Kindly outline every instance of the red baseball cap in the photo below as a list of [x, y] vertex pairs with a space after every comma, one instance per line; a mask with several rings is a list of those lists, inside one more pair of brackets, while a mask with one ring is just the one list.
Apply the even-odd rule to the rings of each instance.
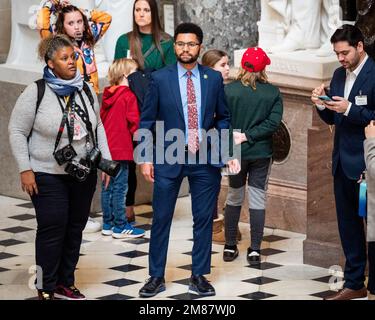
[[249, 72], [260, 72], [260, 71], [264, 70], [267, 65], [270, 65], [271, 61], [265, 52], [259, 47], [252, 47], [247, 49], [244, 53], [242, 57], [241, 64], [242, 68]]

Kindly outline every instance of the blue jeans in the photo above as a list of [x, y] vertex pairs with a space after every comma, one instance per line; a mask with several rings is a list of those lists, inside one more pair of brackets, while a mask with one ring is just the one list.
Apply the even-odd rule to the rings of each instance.
[[111, 177], [110, 182], [106, 190], [103, 183], [102, 184], [101, 202], [103, 213], [103, 223], [111, 225], [115, 227], [122, 228], [126, 225], [127, 222], [125, 212], [125, 202], [126, 196], [128, 189], [128, 161], [120, 161], [121, 169], [116, 177]]

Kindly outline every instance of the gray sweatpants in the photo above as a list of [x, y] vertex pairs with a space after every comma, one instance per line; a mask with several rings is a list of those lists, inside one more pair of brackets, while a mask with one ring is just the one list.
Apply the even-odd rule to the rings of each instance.
[[249, 209], [251, 242], [250, 247], [254, 250], [260, 250], [263, 235], [265, 220], [266, 192], [268, 185], [268, 181], [272, 162], [272, 158], [264, 158], [266, 159], [248, 160], [241, 160], [241, 171], [236, 175], [229, 176], [229, 184], [228, 193], [226, 201], [225, 214], [225, 230], [226, 244], [230, 246], [236, 245], [236, 241], [237, 229], [242, 205], [245, 198], [246, 180], [247, 182], [247, 188], [249, 205]]

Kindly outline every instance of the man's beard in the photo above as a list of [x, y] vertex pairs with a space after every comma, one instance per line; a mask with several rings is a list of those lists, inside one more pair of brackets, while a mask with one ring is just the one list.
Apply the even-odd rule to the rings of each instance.
[[190, 59], [186, 60], [184, 60], [177, 55], [177, 59], [180, 63], [185, 64], [191, 64], [197, 61], [199, 57], [199, 53], [198, 51], [197, 55], [191, 55]]

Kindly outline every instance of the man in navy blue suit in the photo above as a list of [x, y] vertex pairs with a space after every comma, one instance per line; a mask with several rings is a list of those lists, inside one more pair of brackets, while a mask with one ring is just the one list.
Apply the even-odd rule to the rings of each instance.
[[[202, 46], [203, 33], [200, 27], [191, 23], [183, 23], [176, 28], [174, 38], [174, 49], [178, 62], [153, 73], [149, 88], [142, 107], [140, 129], [155, 131], [156, 121], [160, 121], [164, 126], [165, 133], [171, 130], [179, 130], [183, 136], [183, 149], [182, 162], [169, 163], [167, 158], [163, 161], [142, 161], [141, 166], [141, 171], [146, 180], [154, 183], [153, 198], [153, 221], [151, 231], [149, 259], [149, 271], [150, 277], [139, 292], [141, 297], [151, 297], [166, 289], [164, 277], [170, 229], [176, 202], [182, 180], [185, 176], [189, 180], [192, 202], [192, 211], [194, 224], [193, 229], [194, 244], [192, 254], [192, 272], [189, 288], [200, 295], [207, 296], [215, 295], [215, 291], [204, 275], [210, 273], [211, 260], [212, 225], [214, 208], [220, 188], [221, 175], [220, 170], [221, 162], [212, 163], [214, 144], [203, 146], [202, 142], [205, 132], [212, 130], [219, 133], [224, 129], [229, 129], [230, 118], [226, 103], [222, 77], [220, 73], [196, 63]], [[164, 146], [160, 147], [159, 143], [155, 146], [156, 152], [160, 152], [167, 156], [167, 150], [174, 142], [164, 137], [164, 133], [156, 131], [156, 138], [158, 142], [158, 135], [162, 135]], [[197, 160], [201, 154], [207, 152], [207, 163], [189, 164], [188, 158]]]
[[345, 300], [367, 298], [367, 291], [364, 285], [366, 260], [366, 243], [363, 219], [358, 214], [359, 192], [359, 180], [365, 167], [363, 142], [365, 138], [364, 129], [375, 116], [375, 63], [364, 50], [364, 36], [357, 27], [350, 25], [344, 25], [331, 36], [331, 42], [338, 59], [342, 66], [335, 71], [330, 84], [329, 101], [318, 97], [326, 94], [323, 85], [313, 90], [311, 99], [316, 106], [321, 119], [330, 125], [335, 125], [334, 146], [332, 160], [332, 171], [334, 178], [334, 190], [339, 231], [342, 245], [346, 260], [344, 275], [344, 288], [333, 295], [326, 298], [328, 300]]

